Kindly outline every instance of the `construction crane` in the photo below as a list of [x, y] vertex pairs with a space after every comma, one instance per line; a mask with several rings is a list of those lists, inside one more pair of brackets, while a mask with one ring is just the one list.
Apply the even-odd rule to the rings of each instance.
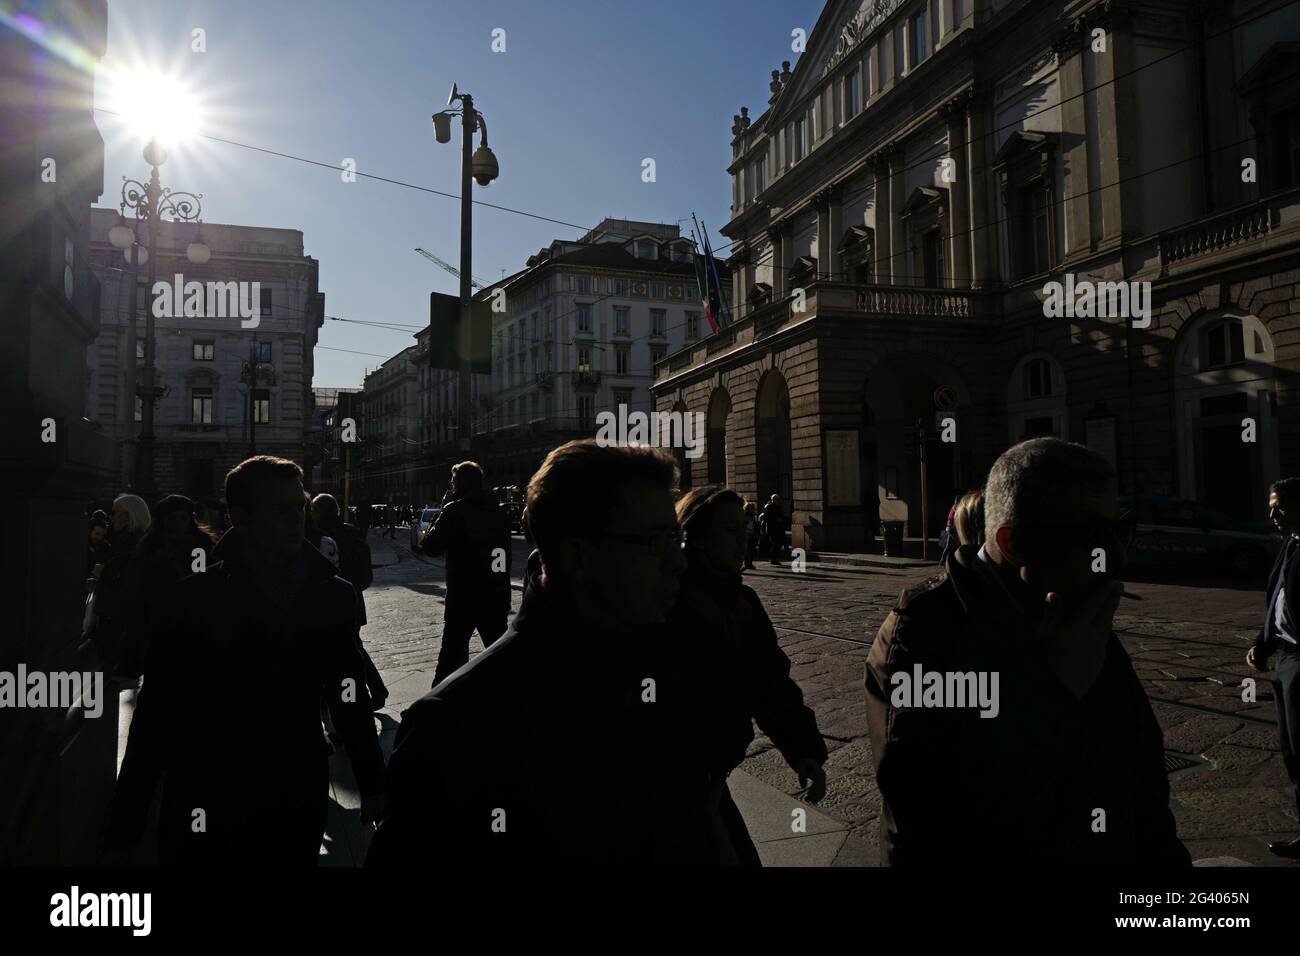
[[[450, 264], [422, 248], [416, 247], [415, 251], [431, 261], [446, 271], [459, 279], [461, 275], [459, 271]], [[472, 288], [484, 288], [485, 284], [471, 277], [470, 284]]]

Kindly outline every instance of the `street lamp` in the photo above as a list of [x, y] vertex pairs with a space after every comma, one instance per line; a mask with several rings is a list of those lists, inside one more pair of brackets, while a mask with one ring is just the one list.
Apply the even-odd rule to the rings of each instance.
[[[474, 107], [472, 97], [453, 84], [448, 100], [448, 107], [459, 99], [461, 110], [445, 110], [432, 116], [436, 141], [443, 143], [450, 141], [451, 117], [458, 112], [462, 118], [461, 194], [460, 317], [458, 332], [459, 339], [458, 404], [457, 439], [461, 451], [468, 452], [471, 447], [471, 352], [472, 346], [471, 323], [472, 307], [471, 268], [472, 213], [471, 178], [484, 188], [499, 176], [499, 167], [496, 157], [488, 146], [486, 124], [482, 115]], [[471, 153], [473, 137], [476, 130], [481, 130], [480, 146]]]
[[[123, 177], [119, 222], [109, 232], [110, 244], [124, 251], [127, 261], [137, 268], [143, 262], [149, 265], [148, 289], [152, 292], [156, 279], [157, 232], [163, 215], [176, 221], [201, 222], [201, 194], [173, 191], [160, 185], [158, 169], [166, 160], [166, 151], [156, 139], [151, 139], [143, 151], [145, 162], [152, 168], [148, 184]], [[145, 364], [143, 381], [136, 384], [136, 394], [142, 401], [142, 418], [135, 474], [135, 489], [147, 502], [154, 499], [154, 404], [164, 391], [155, 382], [155, 316], [146, 298]], [[187, 247], [187, 259], [196, 264], [205, 264], [212, 253], [199, 234]], [[133, 301], [130, 354], [134, 356], [135, 309]], [[142, 223], [147, 227], [147, 249], [141, 245], [139, 230]], [[134, 212], [134, 218], [130, 225], [124, 216], [128, 207]], [[133, 270], [133, 290], [136, 277]]]

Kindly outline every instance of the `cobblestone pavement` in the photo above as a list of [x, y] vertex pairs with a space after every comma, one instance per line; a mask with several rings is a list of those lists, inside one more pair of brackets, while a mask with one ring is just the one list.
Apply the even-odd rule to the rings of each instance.
[[[1266, 850], [1267, 841], [1293, 835], [1297, 827], [1293, 799], [1278, 751], [1271, 685], [1260, 680], [1255, 703], [1243, 703], [1240, 681], [1250, 675], [1243, 658], [1262, 620], [1262, 586], [1250, 590], [1234, 582], [1207, 578], [1180, 585], [1163, 582], [1133, 582], [1127, 588], [1144, 600], [1123, 602], [1116, 628], [1146, 688], [1164, 732], [1166, 751], [1186, 757], [1191, 765], [1172, 774], [1173, 806], [1180, 832], [1196, 859], [1229, 856], [1264, 866], [1280, 863]], [[838, 570], [811, 565], [802, 573], [762, 565], [745, 577], [762, 599], [792, 662], [792, 673], [814, 710], [830, 751], [827, 794], [818, 809], [851, 828], [835, 865], [878, 865], [877, 823], [880, 807], [867, 736], [862, 683], [867, 646], [902, 590], [928, 578], [931, 568]], [[396, 565], [375, 569], [375, 582], [366, 593], [368, 621], [362, 637], [391, 689], [387, 712], [394, 720], [408, 703], [427, 691], [437, 657], [444, 591], [442, 561], [414, 557], [399, 539]], [[743, 764], [748, 773], [789, 794], [797, 790], [797, 780], [767, 739], [759, 735]], [[523, 569], [528, 547], [516, 537], [513, 567]], [[522, 582], [516, 581], [514, 607], [518, 607]], [[476, 635], [470, 653], [482, 650]]]

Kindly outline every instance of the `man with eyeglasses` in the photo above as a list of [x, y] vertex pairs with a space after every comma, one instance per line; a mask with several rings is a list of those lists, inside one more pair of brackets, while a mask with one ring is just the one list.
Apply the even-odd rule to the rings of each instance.
[[[985, 486], [985, 541], [961, 546], [946, 560], [941, 575], [904, 594], [880, 629], [867, 659], [867, 718], [883, 806], [880, 837], [884, 862], [891, 865], [940, 866], [959, 860], [998, 860], [1047, 866], [1189, 865], [1190, 856], [1177, 837], [1163, 762], [1163, 737], [1133, 666], [1111, 627], [1124, 588], [1111, 576], [1124, 563], [1128, 520], [1119, 514], [1115, 471], [1101, 455], [1078, 444], [1038, 437], [1010, 448], [994, 463]], [[971, 689], [992, 689], [991, 700], [971, 701]], [[925, 694], [907, 690], [918, 677], [925, 683]]]
[[[1269, 578], [1267, 612], [1264, 624], [1247, 656], [1247, 664], [1256, 671], [1267, 671], [1269, 659], [1276, 653], [1276, 662], [1272, 681], [1283, 763], [1295, 790], [1297, 814], [1300, 815], [1300, 644], [1300, 582], [1297, 578], [1300, 561], [1295, 558], [1300, 546], [1300, 478], [1287, 478], [1272, 483], [1268, 502], [1270, 519], [1285, 538]], [[1269, 843], [1269, 849], [1276, 855], [1290, 859], [1300, 859], [1300, 836], [1291, 839]]]
[[655, 662], [662, 653], [664, 616], [676, 600], [684, 561], [671, 490], [675, 485], [674, 459], [656, 448], [606, 446], [591, 440], [568, 443], [552, 452], [528, 484], [526, 521], [539, 552], [530, 562], [522, 605], [505, 636], [405, 711], [388, 768], [385, 813], [366, 862], [376, 866], [422, 865], [433, 858], [442, 866], [628, 866], [698, 864], [706, 860], [707, 834], [702, 809], [707, 782], [689, 757], [670, 673]]

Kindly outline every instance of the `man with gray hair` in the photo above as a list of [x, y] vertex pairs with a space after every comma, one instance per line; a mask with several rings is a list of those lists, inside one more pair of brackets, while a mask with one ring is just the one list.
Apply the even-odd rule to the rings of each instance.
[[[1036, 438], [1011, 447], [994, 463], [985, 486], [985, 541], [964, 545], [948, 557], [939, 576], [905, 593], [877, 633], [866, 667], [867, 716], [882, 806], [881, 852], [886, 864], [933, 866], [961, 858], [1007, 859], [1049, 866], [1188, 865], [1191, 858], [1177, 837], [1164, 767], [1162, 733], [1128, 656], [1111, 628], [1124, 587], [1110, 576], [1124, 562], [1128, 517], [1119, 515], [1116, 475], [1110, 464], [1092, 449], [1051, 438]], [[945, 700], [944, 687], [961, 686], [952, 676], [973, 674], [1001, 698], [982, 711], [966, 700]], [[925, 687], [907, 692], [918, 679]]]

